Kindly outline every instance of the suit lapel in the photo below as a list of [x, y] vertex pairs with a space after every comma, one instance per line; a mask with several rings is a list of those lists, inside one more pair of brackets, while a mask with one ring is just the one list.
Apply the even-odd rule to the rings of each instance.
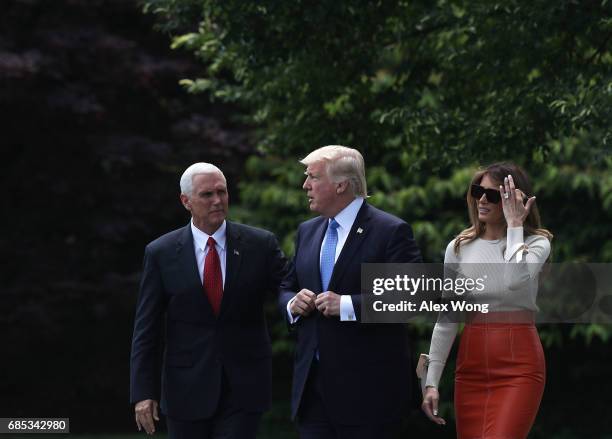
[[340, 254], [334, 266], [329, 286], [330, 291], [335, 291], [337, 285], [341, 279], [343, 274], [346, 269], [356, 258], [358, 251], [366, 239], [369, 232], [368, 222], [370, 218], [369, 206], [364, 202], [357, 215]]
[[226, 220], [226, 272], [223, 293], [220, 312], [220, 316], [226, 311], [231, 304], [231, 300], [235, 294], [232, 287], [239, 274], [242, 257], [244, 250], [239, 229], [232, 223]]
[[190, 224], [188, 224], [179, 235], [176, 244], [176, 252], [178, 271], [181, 276], [181, 280], [187, 283], [185, 290], [190, 292], [189, 294], [197, 295], [202, 298], [206, 312], [214, 315], [212, 308], [204, 293], [203, 286], [200, 276], [195, 254], [194, 242]]
[[322, 290], [320, 267], [320, 256], [321, 246], [327, 229], [328, 221], [326, 218], [321, 217], [321, 221], [313, 225], [311, 236], [306, 236], [302, 238], [302, 241], [306, 241], [305, 247], [305, 254], [312, 256], [306, 258], [308, 265], [306, 271], [313, 280], [313, 285], [317, 285], [313, 292], [321, 292]]

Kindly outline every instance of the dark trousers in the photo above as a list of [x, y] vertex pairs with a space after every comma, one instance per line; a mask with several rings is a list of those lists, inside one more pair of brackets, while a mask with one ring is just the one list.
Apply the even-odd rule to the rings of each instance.
[[261, 412], [249, 412], [237, 407], [232, 398], [232, 391], [224, 374], [223, 378], [221, 396], [216, 412], [212, 417], [206, 419], [192, 420], [181, 420], [167, 417], [166, 421], [168, 429], [168, 439], [255, 439], [262, 414]]
[[[329, 411], [334, 409], [325, 406], [322, 397], [322, 386], [318, 371], [318, 362], [315, 358], [312, 364], [298, 413], [298, 430], [300, 439], [395, 439], [400, 431], [400, 421], [388, 423], [349, 425], [335, 424], [329, 417]], [[355, 400], [353, 404], [359, 404]]]

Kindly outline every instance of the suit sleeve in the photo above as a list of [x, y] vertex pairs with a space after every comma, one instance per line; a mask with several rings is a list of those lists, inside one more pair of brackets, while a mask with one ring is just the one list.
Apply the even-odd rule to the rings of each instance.
[[279, 307], [282, 314], [283, 318], [287, 323], [290, 329], [292, 325], [288, 318], [288, 314], [287, 307], [289, 302], [297, 293], [300, 290], [296, 270], [296, 259], [298, 252], [300, 237], [300, 228], [298, 228], [295, 241], [295, 250], [294, 255], [288, 263], [285, 270], [285, 274], [280, 286], [279, 301]]
[[147, 399], [159, 400], [160, 367], [159, 366], [163, 309], [163, 287], [160, 272], [152, 251], [148, 246], [144, 256], [143, 271], [137, 303], [135, 316], [131, 355], [130, 392], [130, 402], [135, 403]]
[[269, 283], [268, 289], [277, 293], [280, 291], [280, 285], [285, 275], [287, 268], [287, 259], [280, 248], [277, 238], [274, 234], [270, 233], [268, 240], [268, 250], [269, 258], [268, 262], [269, 272]]
[[[384, 234], [389, 236], [385, 250], [384, 258], [379, 262], [384, 263], [422, 263], [422, 257], [418, 246], [415, 240], [411, 227], [406, 222], [401, 222], [392, 226], [390, 230]], [[357, 321], [361, 321], [361, 294], [352, 294], [351, 298]]]

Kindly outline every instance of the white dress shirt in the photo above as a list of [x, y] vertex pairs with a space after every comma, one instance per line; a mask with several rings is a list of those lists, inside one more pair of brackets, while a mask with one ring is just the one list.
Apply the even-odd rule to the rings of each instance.
[[[356, 197], [353, 201], [335, 216], [334, 218], [339, 225], [337, 229], [338, 239], [336, 246], [335, 257], [336, 262], [346, 242], [351, 229], [355, 221], [357, 215], [364, 201], [364, 197]], [[340, 321], [355, 321], [356, 319], [353, 304], [350, 295], [350, 291], [345, 294], [341, 292], [334, 292], [341, 295], [340, 300]], [[290, 307], [295, 299], [291, 299], [287, 305], [288, 318], [290, 323], [294, 323], [299, 319], [299, 315], [295, 317], [290, 313]], [[323, 249], [327, 238], [327, 233], [322, 241], [319, 258], [321, 258]], [[328, 225], [331, 220], [332, 219], [328, 219]]]
[[216, 243], [216, 247], [219, 257], [221, 266], [223, 285], [225, 285], [226, 271], [226, 224], [225, 220], [220, 227], [211, 236], [196, 227], [191, 220], [191, 227], [194, 243], [195, 254], [200, 278], [203, 284], [203, 276], [206, 256], [209, 250], [208, 243], [208, 239], [212, 236]]

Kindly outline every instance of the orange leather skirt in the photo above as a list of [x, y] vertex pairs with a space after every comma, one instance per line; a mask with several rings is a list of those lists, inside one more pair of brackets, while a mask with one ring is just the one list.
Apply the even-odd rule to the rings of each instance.
[[457, 361], [455, 383], [455, 404], [458, 439], [522, 439], [526, 438], [538, 411], [545, 384], [545, 359], [538, 333], [532, 322], [518, 323], [512, 319], [499, 318], [502, 313], [490, 313], [489, 320], [475, 320], [465, 326], [461, 339]]

